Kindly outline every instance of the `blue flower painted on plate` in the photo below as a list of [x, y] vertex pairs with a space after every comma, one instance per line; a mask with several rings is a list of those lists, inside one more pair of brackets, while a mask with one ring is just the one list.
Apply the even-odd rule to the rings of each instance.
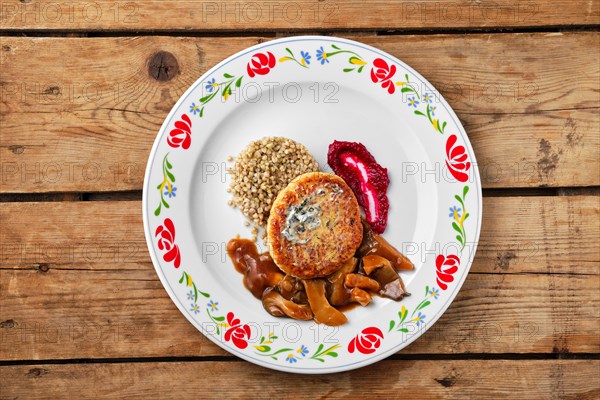
[[422, 100], [426, 103], [432, 103], [433, 99], [433, 95], [430, 93], [425, 93], [424, 95], [423, 93]]
[[454, 206], [449, 208], [450, 211], [449, 216], [450, 217], [458, 220], [461, 216], [460, 214], [461, 208], [456, 207], [458, 206]]
[[424, 320], [426, 317], [426, 315], [421, 312], [419, 312], [417, 316], [412, 320], [412, 322], [416, 322], [417, 327], [421, 325], [419, 324], [424, 324]]
[[430, 296], [437, 300], [439, 296], [440, 293], [438, 289], [434, 288], [433, 288], [428, 292]]
[[218, 85], [215, 78], [212, 78], [212, 79], [208, 81], [205, 87], [205, 88], [208, 92], [212, 92], [215, 87], [218, 86]]
[[327, 57], [327, 53], [324, 50], [322, 45], [316, 52], [317, 61], [321, 61], [321, 65], [325, 64], [326, 62], [329, 63], [329, 61]]
[[297, 353], [298, 353], [303, 357], [307, 355], [309, 350], [308, 349], [306, 346], [302, 345], [301, 346], [297, 351]]
[[431, 106], [430, 109], [430, 114], [433, 116], [435, 116], [435, 112], [436, 108], [435, 106]]
[[297, 360], [294, 355], [295, 354], [289, 353], [291, 354], [288, 354], [285, 360], [291, 364], [296, 363], [297, 361]]
[[301, 63], [304, 65], [309, 65], [310, 63], [311, 56], [310, 56], [309, 52], [301, 51]]
[[187, 294], [187, 299], [189, 300], [193, 300], [194, 298], [194, 294], [192, 290], [190, 290]]
[[176, 197], [176, 192], [177, 188], [175, 186], [169, 185], [168, 185], [165, 190], [164, 195], [170, 198], [175, 197]]
[[194, 314], [199, 314], [200, 312], [200, 308], [197, 303], [192, 303], [190, 307], [190, 311], [194, 312]]
[[408, 103], [409, 107], [413, 106], [411, 107], [417, 108], [417, 105], [421, 103], [413, 96], [408, 98]]
[[192, 113], [192, 115], [195, 115], [200, 112], [200, 106], [195, 104], [196, 103], [192, 103], [190, 106], [190, 113]]
[[212, 311], [218, 311], [218, 304], [220, 303], [212, 301], [211, 299], [209, 303], [207, 303], [207, 307]]

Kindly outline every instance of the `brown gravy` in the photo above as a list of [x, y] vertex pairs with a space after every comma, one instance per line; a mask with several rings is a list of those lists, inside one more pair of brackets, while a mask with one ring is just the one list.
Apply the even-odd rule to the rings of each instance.
[[356, 302], [349, 302], [349, 303], [342, 305], [338, 306], [334, 306], [340, 311], [344, 313], [347, 312], [348, 312], [358, 307], [360, 307], [360, 304]]
[[243, 274], [243, 281], [244, 285], [256, 298], [261, 299], [264, 291], [266, 288], [278, 285], [284, 275], [274, 262], [268, 252], [259, 254], [256, 245], [253, 241], [248, 239], [234, 238], [229, 241], [226, 248], [227, 252], [233, 263], [237, 271]]
[[[313, 304], [318, 301], [327, 303], [327, 308], [321, 303], [313, 312], [317, 311], [321, 313], [319, 317], [315, 314], [315, 320], [328, 324], [337, 325], [344, 323], [346, 318], [341, 313], [349, 311], [361, 305], [360, 301], [344, 283], [346, 276], [353, 273], [365, 275], [362, 265], [358, 263], [356, 258], [349, 260], [337, 271], [323, 279], [313, 280], [303, 280], [285, 275], [276, 265], [268, 252], [259, 253], [254, 241], [237, 237], [232, 239], [227, 243], [226, 250], [233, 263], [236, 270], [243, 275], [244, 286], [257, 298], [262, 300], [264, 308], [273, 315], [285, 314], [290, 317], [298, 319], [304, 319], [284, 310], [277, 314], [273, 314], [265, 303], [264, 292], [275, 291], [282, 301], [287, 301], [300, 309], [309, 306], [310, 299], [307, 299], [306, 285], [315, 283], [311, 281], [322, 281], [323, 286], [318, 294], [313, 293]], [[396, 271], [388, 264], [388, 268], [381, 268], [372, 273], [372, 277], [383, 286], [376, 292], [365, 289], [370, 296], [377, 295], [399, 300], [407, 294], [401, 280]], [[391, 296], [386, 291], [390, 282], [395, 283], [396, 279], [399, 281], [398, 296]], [[280, 308], [281, 304], [276, 302], [268, 307]]]

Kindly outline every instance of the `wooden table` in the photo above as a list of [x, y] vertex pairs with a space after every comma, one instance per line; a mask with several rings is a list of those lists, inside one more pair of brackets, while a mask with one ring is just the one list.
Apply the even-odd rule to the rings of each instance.
[[[391, 1], [177, 1], [96, 1], [3, 0], [0, 4], [0, 176], [0, 399], [32, 398], [163, 397], [362, 397], [368, 394], [391, 398], [598, 398], [600, 394], [599, 244], [600, 230], [600, 58], [599, 51], [600, 4], [599, 0]], [[405, 61], [437, 86], [461, 119], [475, 150], [484, 189], [484, 211], [480, 247], [465, 285], [448, 311], [426, 335], [396, 355], [364, 369], [327, 376], [302, 376], [274, 372], [235, 358], [208, 341], [180, 314], [159, 282], [146, 249], [141, 216], [141, 193], [145, 164], [158, 128], [177, 99], [202, 73], [230, 54], [262, 41], [295, 34], [322, 34], [346, 37], [379, 47]]]

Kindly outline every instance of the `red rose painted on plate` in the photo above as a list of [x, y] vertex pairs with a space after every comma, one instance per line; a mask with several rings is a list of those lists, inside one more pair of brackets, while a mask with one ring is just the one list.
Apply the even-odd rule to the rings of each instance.
[[348, 352], [353, 354], [355, 350], [363, 354], [370, 354], [375, 352], [381, 345], [381, 341], [384, 337], [382, 332], [379, 328], [375, 327], [370, 327], [363, 329], [361, 333], [351, 340], [348, 346]]
[[174, 148], [182, 147], [184, 149], [188, 149], [191, 143], [191, 131], [192, 123], [189, 117], [185, 114], [181, 115], [181, 119], [175, 122], [175, 128], [170, 131], [167, 141], [170, 146]]
[[448, 287], [447, 283], [453, 282], [454, 280], [453, 274], [457, 272], [460, 264], [460, 260], [458, 256], [454, 255], [449, 255], [445, 257], [442, 255], [438, 255], [436, 259], [436, 263], [437, 283], [442, 290], [446, 290]]
[[456, 146], [457, 136], [453, 134], [454, 135], [449, 136], [446, 143], [446, 155], [447, 157], [446, 164], [453, 177], [462, 182], [466, 182], [468, 179], [468, 172], [471, 166], [471, 164], [468, 159], [464, 146], [460, 145]]
[[373, 66], [371, 70], [371, 78], [374, 83], [381, 83], [382, 88], [387, 89], [389, 94], [393, 94], [395, 91], [395, 86], [391, 79], [394, 75], [397, 69], [395, 65], [389, 65], [384, 59], [378, 58], [373, 61]]
[[248, 345], [247, 341], [251, 334], [250, 328], [247, 324], [242, 325], [239, 319], [234, 317], [234, 313], [230, 312], [227, 315], [227, 322], [230, 327], [225, 333], [225, 341], [231, 340], [233, 344], [237, 347], [241, 349], [245, 349]]
[[265, 75], [269, 73], [271, 69], [275, 66], [276, 60], [274, 55], [270, 51], [265, 53], [257, 53], [253, 55], [250, 61], [247, 65], [247, 71], [248, 75], [252, 78], [256, 75]]
[[156, 229], [155, 235], [158, 239], [158, 248], [161, 250], [166, 251], [162, 258], [167, 262], [173, 262], [176, 269], [179, 268], [181, 261], [181, 257], [179, 247], [175, 243], [175, 228], [172, 219], [166, 218], [161, 226]]

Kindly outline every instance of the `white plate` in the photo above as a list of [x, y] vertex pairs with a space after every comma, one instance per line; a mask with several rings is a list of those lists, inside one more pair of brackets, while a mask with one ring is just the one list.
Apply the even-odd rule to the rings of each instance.
[[[145, 232], [153, 264], [168, 294], [187, 319], [217, 345], [246, 360], [273, 369], [301, 373], [332, 373], [365, 366], [395, 353], [422, 335], [448, 308], [467, 276], [477, 245], [481, 222], [481, 187], [473, 150], [456, 115], [431, 84], [403, 62], [373, 47], [340, 38], [309, 36], [280, 39], [260, 44], [227, 58], [198, 79], [179, 100], [162, 125], [150, 155], [144, 183], [143, 206]], [[377, 297], [369, 306], [356, 308], [346, 314], [350, 322], [338, 328], [269, 316], [242, 283], [242, 276], [236, 272], [224, 249], [227, 241], [237, 235], [251, 237], [240, 212], [227, 206], [229, 179], [226, 169], [228, 155], [236, 156], [249, 141], [266, 136], [284, 136], [305, 144], [324, 170], [330, 170], [326, 162], [327, 146], [335, 140], [360, 141], [389, 172], [391, 183], [388, 191], [390, 209], [386, 238], [414, 261], [415, 271], [400, 274], [412, 295], [399, 302]]]

